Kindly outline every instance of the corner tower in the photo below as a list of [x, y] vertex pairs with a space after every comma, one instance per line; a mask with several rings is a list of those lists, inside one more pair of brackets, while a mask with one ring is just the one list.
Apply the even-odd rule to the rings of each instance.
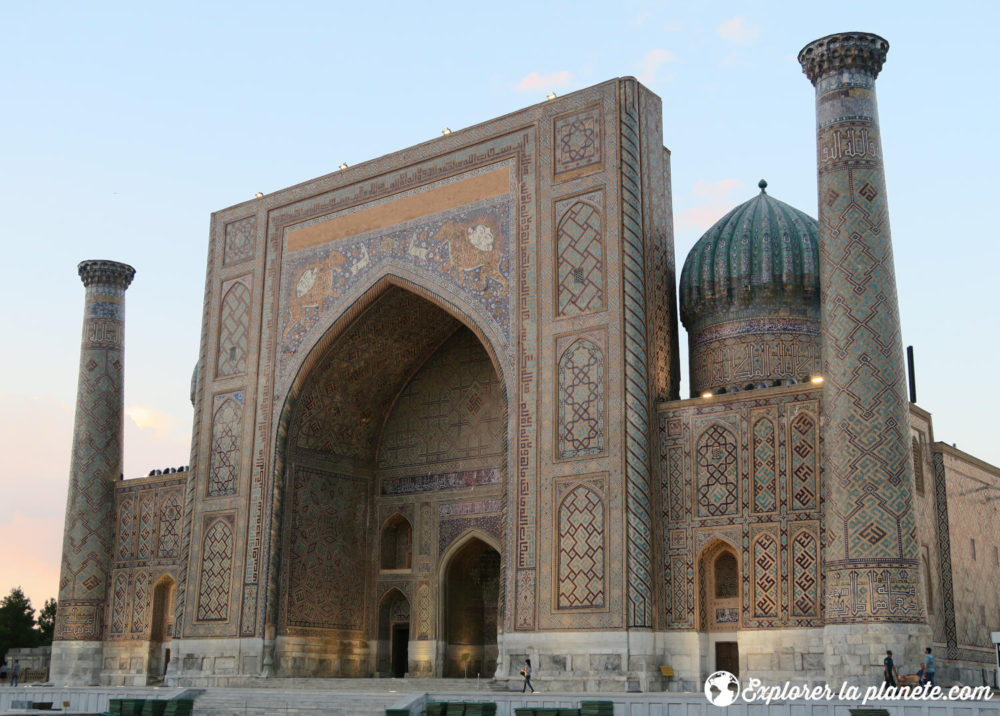
[[85, 685], [98, 683], [102, 660], [102, 639], [104, 635], [104, 618], [115, 529], [114, 486], [122, 471], [124, 340], [124, 295], [136, 272], [130, 265], [109, 261], [91, 260], [79, 263], [78, 271], [86, 290], [70, 477], [67, 501], [57, 615], [52, 657], [51, 678], [53, 682]]
[[797, 58], [816, 90], [820, 270], [821, 284], [821, 349], [824, 378], [824, 435], [827, 494], [826, 508], [826, 658], [828, 680], [855, 679], [870, 672], [887, 648], [894, 650], [900, 663], [918, 663], [921, 645], [929, 638], [920, 586], [911, 486], [913, 466], [909, 449], [908, 406], [874, 79], [885, 62], [889, 42], [874, 33], [843, 33], [820, 38], [804, 47]]

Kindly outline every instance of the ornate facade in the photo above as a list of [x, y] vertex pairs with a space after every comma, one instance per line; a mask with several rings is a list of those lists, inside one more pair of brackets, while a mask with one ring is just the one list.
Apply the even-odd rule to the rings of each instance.
[[[679, 683], [692, 686], [719, 667], [774, 679], [867, 678], [888, 640], [901, 653], [932, 643], [969, 668], [990, 658], [988, 639], [964, 620], [981, 605], [955, 546], [967, 539], [960, 482], [1000, 485], [1000, 471], [934, 442], [928, 413], [905, 402], [874, 102], [874, 78], [886, 50], [873, 35], [844, 35], [812, 43], [802, 55], [819, 94], [820, 223], [761, 192], [710, 230], [685, 262], [678, 306], [672, 230], [669, 153], [663, 146], [660, 99], [630, 78], [615, 80], [221, 211], [212, 217], [200, 356], [192, 385], [195, 419], [189, 470], [119, 482], [120, 442], [96, 447], [86, 431], [121, 415], [120, 377], [92, 387], [90, 363], [120, 367], [120, 324], [114, 349], [92, 345], [96, 303], [89, 283], [81, 378], [53, 676], [63, 682], [233, 684], [274, 677], [396, 675], [513, 677], [529, 655], [541, 679], [574, 689], [663, 688], [658, 665], [672, 664]], [[679, 400], [678, 309], [691, 334], [692, 399]], [[1000, 540], [983, 521], [976, 560], [990, 560]], [[120, 306], [127, 280], [104, 292]]]

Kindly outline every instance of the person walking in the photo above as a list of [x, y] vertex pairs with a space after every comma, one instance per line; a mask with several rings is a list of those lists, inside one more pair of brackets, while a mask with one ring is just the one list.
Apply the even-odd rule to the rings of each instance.
[[11, 669], [11, 686], [15, 687], [18, 685], [21, 669], [19, 662], [16, 658]]
[[885, 683], [892, 687], [896, 687], [898, 683], [898, 672], [894, 664], [891, 650], [887, 650], [887, 655], [883, 662], [884, 666], [884, 679]]
[[935, 686], [934, 676], [935, 672], [935, 660], [930, 647], [925, 648], [925, 657], [923, 666], [924, 676], [924, 684], [929, 684], [931, 687]]
[[7, 666], [5, 660], [0, 666], [0, 685], [6, 685], [7, 673]]
[[522, 693], [525, 693], [525, 689], [531, 688], [531, 693], [535, 693], [535, 690], [532, 685], [531, 682], [532, 669], [530, 659], [525, 659], [525, 666], [521, 669], [521, 674], [524, 678], [524, 683], [522, 687]]

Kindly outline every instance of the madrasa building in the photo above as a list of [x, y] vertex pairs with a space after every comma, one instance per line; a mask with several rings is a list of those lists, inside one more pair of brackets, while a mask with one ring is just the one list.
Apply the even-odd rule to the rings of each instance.
[[[994, 662], [989, 631], [1000, 623], [998, 572], [1000, 470], [935, 439], [930, 415], [907, 394], [875, 92], [889, 43], [876, 35], [846, 32], [809, 43], [798, 57], [816, 92], [819, 220], [773, 198], [765, 188], [721, 219], [692, 249], [678, 275], [674, 255], [669, 151], [663, 145], [660, 99], [632, 78], [615, 79], [214, 213], [211, 222], [200, 353], [190, 389], [195, 412], [190, 467], [121, 481], [124, 297], [135, 271], [123, 263], [85, 260], [78, 268], [87, 291], [52, 673], [54, 683], [233, 685], [280, 677], [406, 676], [513, 678], [528, 657], [545, 688], [600, 690], [696, 688], [717, 668], [770, 681], [877, 682], [886, 648], [911, 672], [933, 645], [942, 677], [978, 684]], [[690, 398], [679, 396], [678, 314], [688, 333]]]

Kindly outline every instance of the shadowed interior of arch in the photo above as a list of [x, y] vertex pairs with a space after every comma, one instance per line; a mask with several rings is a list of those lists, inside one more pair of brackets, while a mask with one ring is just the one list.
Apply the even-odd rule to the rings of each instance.
[[[436, 618], [443, 600], [436, 587], [442, 553], [469, 528], [483, 529], [498, 538], [502, 527], [501, 501], [506, 459], [507, 405], [502, 381], [480, 339], [463, 322], [430, 301], [397, 286], [390, 286], [323, 348], [303, 379], [288, 422], [283, 493], [276, 667], [280, 675], [369, 675], [373, 657], [377, 674], [438, 673], [445, 667], [427, 654], [435, 654]], [[479, 634], [479, 658], [482, 664], [482, 611], [463, 609], [476, 626], [454, 628]], [[388, 619], [402, 602], [389, 605], [382, 600], [389, 589], [407, 604], [407, 621]], [[491, 657], [495, 664], [498, 580], [493, 579]], [[406, 652], [401, 643], [426, 641], [429, 647]]]

